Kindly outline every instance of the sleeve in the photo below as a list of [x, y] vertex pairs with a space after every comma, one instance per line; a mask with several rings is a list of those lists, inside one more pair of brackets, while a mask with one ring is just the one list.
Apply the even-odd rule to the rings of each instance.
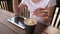
[[21, 3], [22, 4], [26, 5], [25, 4], [25, 0], [22, 0]]
[[56, 0], [50, 0], [47, 6], [50, 7], [57, 5], [56, 4]]

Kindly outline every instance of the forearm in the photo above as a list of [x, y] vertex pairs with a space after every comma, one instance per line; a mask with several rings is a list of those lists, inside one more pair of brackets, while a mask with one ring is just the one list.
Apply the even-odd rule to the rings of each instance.
[[52, 18], [55, 6], [51, 7], [49, 7], [46, 9], [48, 13], [48, 17], [51, 18]]
[[19, 14], [20, 16], [23, 11], [23, 9], [27, 6], [25, 5], [20, 3], [18, 6], [18, 7]]
[[18, 0], [13, 0], [13, 10], [16, 16], [19, 12], [18, 11]]
[[55, 6], [51, 7], [47, 7], [46, 9], [48, 14], [47, 13], [48, 17], [47, 15], [48, 18], [44, 19], [45, 22], [50, 22], [52, 18]]
[[25, 7], [27, 5], [25, 5], [21, 3], [18, 5], [18, 0], [13, 0], [13, 10], [16, 16], [20, 16], [22, 12], [22, 11]]

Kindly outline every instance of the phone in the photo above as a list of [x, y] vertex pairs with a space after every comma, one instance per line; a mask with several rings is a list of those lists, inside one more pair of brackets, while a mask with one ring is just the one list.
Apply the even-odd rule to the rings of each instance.
[[10, 17], [12, 18], [8, 19], [8, 23], [9, 22], [23, 29], [25, 29], [26, 28], [24, 22], [24, 20], [27, 18], [23, 17]]

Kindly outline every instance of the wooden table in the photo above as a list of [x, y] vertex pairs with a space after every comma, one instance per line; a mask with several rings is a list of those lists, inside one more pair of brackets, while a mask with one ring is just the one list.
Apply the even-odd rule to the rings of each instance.
[[[10, 12], [0, 9], [0, 34], [26, 34], [25, 30], [23, 30], [20, 28], [11, 23], [7, 21], [8, 18], [9, 20], [9, 18], [14, 16], [14, 14]], [[60, 34], [60, 29], [57, 29], [50, 26], [47, 26], [43, 24], [37, 24], [35, 31], [35, 34], [58, 34], [56, 33]]]

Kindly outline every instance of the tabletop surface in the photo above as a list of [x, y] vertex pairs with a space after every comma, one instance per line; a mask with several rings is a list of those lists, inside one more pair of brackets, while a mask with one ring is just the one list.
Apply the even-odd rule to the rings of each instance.
[[[6, 11], [2, 9], [0, 9], [0, 33], [3, 34], [26, 34], [25, 30], [23, 30], [15, 25], [7, 21], [7, 19], [8, 19], [14, 16], [14, 14], [12, 12]], [[37, 34], [60, 34], [60, 29], [54, 28], [56, 27], [48, 26], [40, 23], [38, 24], [37, 25], [34, 33]]]

